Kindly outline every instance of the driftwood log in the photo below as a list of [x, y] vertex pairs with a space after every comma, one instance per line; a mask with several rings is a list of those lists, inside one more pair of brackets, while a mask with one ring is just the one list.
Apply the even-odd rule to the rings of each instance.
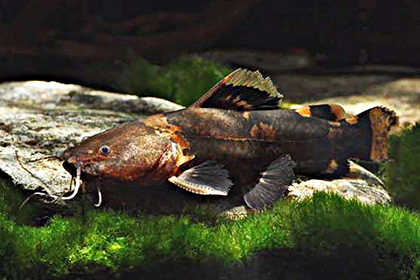
[[[393, 1], [337, 1], [331, 2], [298, 0], [291, 3], [287, 1], [252, 0], [172, 1], [157, 0], [153, 1], [116, 1], [104, 0], [100, 1], [1, 0], [0, 8], [0, 80], [5, 81], [30, 77], [43, 78], [47, 77], [62, 81], [74, 81], [109, 89], [125, 65], [138, 55], [159, 63], [166, 63], [183, 54], [204, 52], [210, 50], [252, 50], [293, 53], [304, 51], [313, 65], [345, 66], [350, 64], [383, 63], [419, 65], [418, 49], [420, 45], [419, 26], [420, 3], [415, 0]], [[232, 65], [245, 67], [254, 66], [261, 70], [260, 63], [258, 56], [252, 64], [245, 63], [241, 65], [242, 59], [235, 59]], [[271, 58], [269, 68], [279, 70], [284, 62]], [[268, 56], [262, 55], [263, 60]]]
[[250, 0], [237, 0], [226, 2], [222, 0], [212, 1], [202, 9], [197, 8], [189, 12], [165, 11], [156, 10], [149, 14], [139, 13], [133, 16], [127, 14], [125, 18], [108, 19], [107, 15], [101, 14], [101, 8], [113, 12], [124, 4], [114, 3], [105, 3], [103, 7], [83, 1], [76, 1], [68, 2], [64, 1], [32, 0], [19, 9], [7, 1], [0, 1], [0, 9], [4, 12], [9, 11], [9, 18], [0, 23], [0, 37], [2, 41], [0, 48], [0, 56], [26, 55], [35, 56], [39, 55], [74, 58], [82, 57], [86, 60], [108, 60], [112, 58], [119, 58], [130, 49], [137, 54], [150, 57], [154, 54], [161, 56], [166, 53], [167, 57], [172, 57], [187, 51], [197, 50], [210, 45], [218, 38], [218, 34], [227, 30], [234, 24], [241, 20], [247, 10], [256, 5], [260, 1]]

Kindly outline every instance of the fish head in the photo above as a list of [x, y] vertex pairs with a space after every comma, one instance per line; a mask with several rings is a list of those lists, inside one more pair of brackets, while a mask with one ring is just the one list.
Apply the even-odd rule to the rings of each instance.
[[79, 144], [64, 151], [62, 155], [63, 163], [63, 167], [74, 176], [78, 168], [83, 177], [91, 177], [108, 178], [123, 181], [132, 181], [136, 180], [142, 183], [151, 180], [166, 180], [173, 170], [179, 152], [176, 145], [169, 135], [163, 134], [139, 121], [126, 123], [95, 135], [84, 140]]

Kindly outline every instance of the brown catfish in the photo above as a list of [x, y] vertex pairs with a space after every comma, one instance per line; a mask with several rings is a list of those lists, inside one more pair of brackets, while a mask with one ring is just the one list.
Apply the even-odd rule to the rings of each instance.
[[382, 107], [375, 107], [356, 116], [345, 118], [345, 112], [340, 106], [322, 105], [303, 107], [297, 110], [280, 110], [279, 105], [282, 98], [269, 78], [264, 79], [258, 71], [254, 72], [238, 69], [224, 78], [191, 106], [183, 110], [151, 116], [147, 118], [123, 124], [82, 141], [78, 146], [68, 149], [63, 153], [64, 167], [75, 176], [76, 170], [83, 175], [125, 182], [129, 181], [144, 185], [169, 181], [184, 190], [201, 195], [228, 195], [231, 187], [240, 188], [247, 182], [253, 182], [253, 188], [242, 191], [244, 200], [249, 207], [258, 209], [272, 204], [282, 196], [293, 181], [295, 173], [320, 176], [341, 176], [348, 172], [348, 160], [352, 158], [379, 161], [387, 159], [386, 141], [390, 128], [398, 123], [394, 112]]

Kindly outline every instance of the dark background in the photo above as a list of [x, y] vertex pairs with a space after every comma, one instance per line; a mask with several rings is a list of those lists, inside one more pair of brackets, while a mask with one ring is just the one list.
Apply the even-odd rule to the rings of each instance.
[[0, 80], [44, 79], [78, 83], [105, 88], [111, 83], [124, 66], [134, 57], [140, 56], [157, 63], [164, 64], [183, 54], [204, 52], [210, 50], [246, 50], [304, 54], [314, 61], [317, 67], [330, 69], [363, 64], [397, 64], [418, 67], [420, 63], [419, 51], [420, 47], [420, 0], [303, 1], [233, 0], [194, 1], [190, 0], [166, 1], [161, 0], [147, 1], [126, 0], [122, 1], [100, 0], [0, 0]]

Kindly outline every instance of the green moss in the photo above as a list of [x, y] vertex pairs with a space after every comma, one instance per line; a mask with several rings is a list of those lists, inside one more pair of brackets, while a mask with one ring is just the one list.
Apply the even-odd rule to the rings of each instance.
[[419, 264], [420, 256], [420, 219], [418, 215], [398, 207], [381, 205], [372, 206], [364, 205], [354, 200], [348, 201], [334, 195], [319, 194], [314, 196], [313, 200], [307, 200], [299, 204], [292, 204], [290, 230], [296, 247], [310, 248], [314, 250], [332, 252], [341, 247], [354, 248], [374, 255], [379, 263], [386, 269], [387, 273], [399, 276], [405, 280], [411, 273], [418, 275], [420, 268]]
[[37, 215], [38, 209], [33, 204], [29, 203], [20, 209], [20, 207], [25, 198], [21, 192], [14, 187], [11, 180], [0, 178], [0, 212], [5, 218], [18, 224], [23, 224], [30, 223]]
[[230, 73], [231, 70], [222, 66], [216, 62], [202, 59], [198, 56], [191, 56], [187, 57], [183, 57], [171, 63], [168, 67], [168, 75], [172, 80], [175, 98], [174, 101], [185, 106], [187, 106], [193, 103], [226, 75]]
[[100, 271], [128, 271], [164, 260], [175, 260], [184, 258], [198, 260], [217, 259], [227, 264], [246, 259], [258, 251], [289, 247], [307, 249], [312, 251], [333, 252], [339, 248], [361, 248], [378, 259], [386, 271], [404, 277], [411, 274], [415, 275], [420, 272], [420, 220], [417, 215], [393, 206], [367, 206], [355, 201], [348, 201], [334, 195], [316, 194], [313, 200], [308, 199], [300, 203], [283, 201], [272, 210], [250, 216], [238, 221], [229, 221], [221, 220], [212, 225], [201, 222], [194, 222], [192, 218], [187, 216], [177, 217], [172, 216], [158, 217], [141, 216], [131, 217], [125, 214], [106, 211], [89, 212], [85, 217], [66, 218], [56, 217], [45, 227], [37, 228], [16, 224], [4, 215], [0, 215], [0, 270], [5, 278], [22, 278], [35, 276], [39, 278], [63, 276], [75, 271], [88, 274]]
[[171, 99], [172, 87], [172, 83], [166, 72], [163, 68], [148, 61], [140, 57], [132, 58], [130, 63], [123, 70], [116, 84], [116, 89], [119, 90], [139, 95], [150, 95], [167, 99]]
[[123, 69], [121, 74], [115, 85], [115, 89], [135, 94], [141, 96], [156, 96], [170, 100], [186, 106], [190, 105], [226, 75], [231, 71], [216, 62], [203, 59], [197, 56], [186, 56], [175, 60], [166, 67], [155, 65], [145, 59], [137, 57], [132, 58], [130, 63]]
[[393, 161], [386, 166], [386, 184], [391, 195], [396, 203], [407, 206], [412, 209], [420, 209], [420, 156], [420, 123], [417, 123], [414, 127], [405, 129], [398, 134], [391, 137], [389, 143], [390, 157]]

